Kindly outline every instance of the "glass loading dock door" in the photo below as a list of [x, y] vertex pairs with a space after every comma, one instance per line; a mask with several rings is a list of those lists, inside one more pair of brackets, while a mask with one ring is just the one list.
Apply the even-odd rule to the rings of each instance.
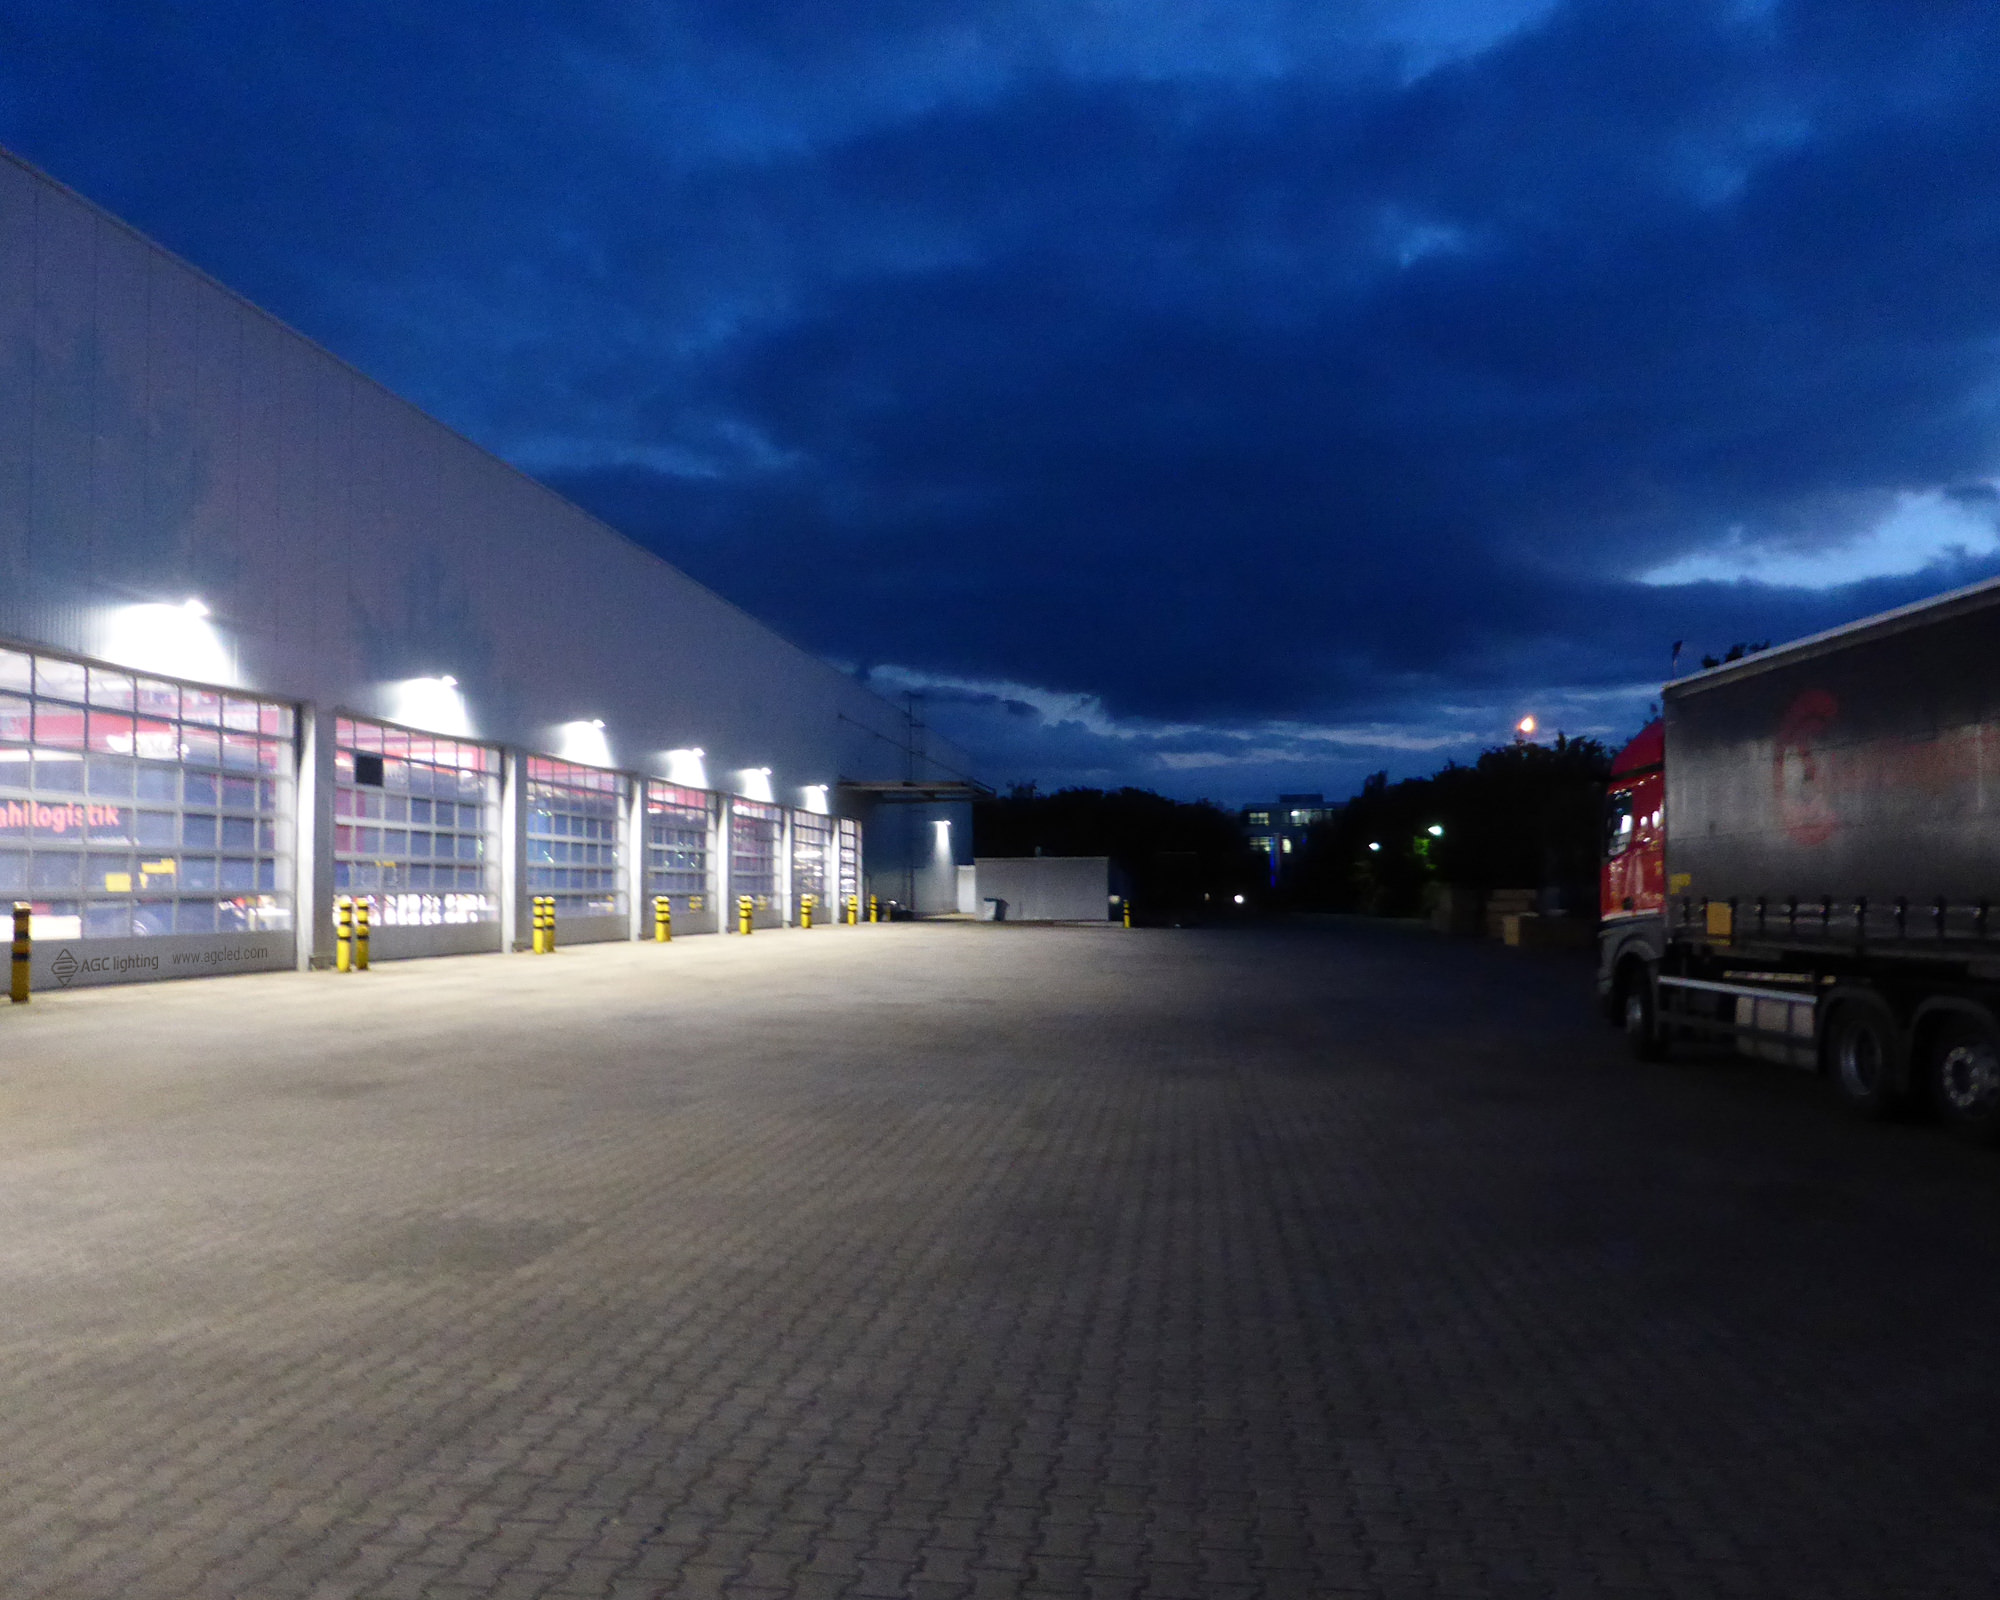
[[776, 805], [732, 797], [730, 801], [730, 879], [726, 926], [733, 930], [737, 924], [737, 902], [748, 894], [754, 902], [753, 926], [758, 928], [779, 927], [786, 923], [781, 880], [783, 811]]
[[[838, 892], [844, 917], [848, 896], [856, 897], [858, 903], [862, 894], [863, 871], [860, 824], [852, 819], [839, 819], [838, 824]], [[865, 904], [858, 904], [858, 914], [865, 916]]]
[[499, 753], [489, 747], [346, 717], [336, 719], [334, 825], [335, 893], [367, 900], [371, 907], [371, 958], [380, 959], [499, 950], [501, 943], [498, 852]]
[[627, 778], [617, 773], [543, 757], [527, 758], [527, 893], [555, 898], [559, 939], [581, 942], [630, 938], [629, 897], [625, 877]]
[[793, 812], [792, 902], [796, 913], [808, 893], [814, 897], [814, 923], [823, 927], [836, 920], [834, 859], [835, 828], [833, 818], [813, 813]]
[[653, 897], [664, 895], [671, 901], [674, 933], [714, 932], [718, 925], [709, 859], [714, 797], [705, 791], [648, 780], [646, 794], [646, 904], [642, 908], [641, 937], [652, 937]]
[[33, 652], [0, 649], [0, 901], [27, 900], [33, 907], [34, 985], [61, 988], [294, 965], [293, 884], [296, 749], [294, 708], [281, 703]]

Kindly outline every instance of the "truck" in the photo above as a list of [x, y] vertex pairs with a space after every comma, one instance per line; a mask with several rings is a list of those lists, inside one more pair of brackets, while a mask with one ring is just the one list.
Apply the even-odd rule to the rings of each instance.
[[1876, 1118], [1925, 1102], [1958, 1131], [1984, 1143], [2000, 1139], [2000, 578], [1681, 677], [1663, 687], [1659, 716], [1615, 757], [1607, 786], [1600, 905], [1598, 996], [1641, 1059], [1655, 1059], [1684, 1040], [1731, 1044], [1741, 1054], [1821, 1073], [1854, 1109]]

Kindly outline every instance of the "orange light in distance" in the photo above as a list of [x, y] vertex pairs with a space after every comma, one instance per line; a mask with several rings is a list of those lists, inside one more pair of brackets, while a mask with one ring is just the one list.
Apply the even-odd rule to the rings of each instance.
[[1536, 732], [1538, 725], [1536, 718], [1531, 714], [1520, 719], [1516, 726], [1516, 731], [1524, 737], [1530, 737]]

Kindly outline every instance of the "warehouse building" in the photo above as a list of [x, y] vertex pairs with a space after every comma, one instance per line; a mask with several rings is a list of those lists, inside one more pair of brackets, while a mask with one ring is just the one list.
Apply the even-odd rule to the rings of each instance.
[[536, 896], [554, 897], [559, 937], [570, 942], [651, 936], [654, 897], [669, 896], [675, 934], [724, 930], [744, 894], [766, 928], [871, 891], [921, 912], [953, 909], [958, 864], [971, 861], [969, 760], [905, 713], [394, 395], [46, 176], [0, 151], [0, 900], [32, 903], [38, 986], [325, 964], [341, 896], [370, 903], [377, 959], [524, 948]]

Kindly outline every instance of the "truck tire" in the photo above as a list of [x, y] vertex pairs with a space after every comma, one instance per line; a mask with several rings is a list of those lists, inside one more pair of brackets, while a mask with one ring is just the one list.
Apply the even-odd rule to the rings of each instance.
[[1622, 1024], [1628, 1045], [1635, 1059], [1648, 1062], [1661, 1060], [1667, 1052], [1658, 1014], [1657, 989], [1651, 967], [1642, 963], [1631, 963], [1625, 970], [1619, 988]]
[[1871, 1119], [1891, 1117], [1901, 1106], [1905, 1093], [1902, 1032], [1888, 1006], [1876, 996], [1864, 992], [1850, 994], [1840, 1002], [1826, 1029], [1824, 1063], [1835, 1089], [1851, 1108]]
[[1983, 1145], [2000, 1141], [2000, 1035], [1990, 1020], [1957, 1011], [1939, 1018], [1930, 1029], [1924, 1053], [1925, 1086], [1942, 1120], [1957, 1133]]

